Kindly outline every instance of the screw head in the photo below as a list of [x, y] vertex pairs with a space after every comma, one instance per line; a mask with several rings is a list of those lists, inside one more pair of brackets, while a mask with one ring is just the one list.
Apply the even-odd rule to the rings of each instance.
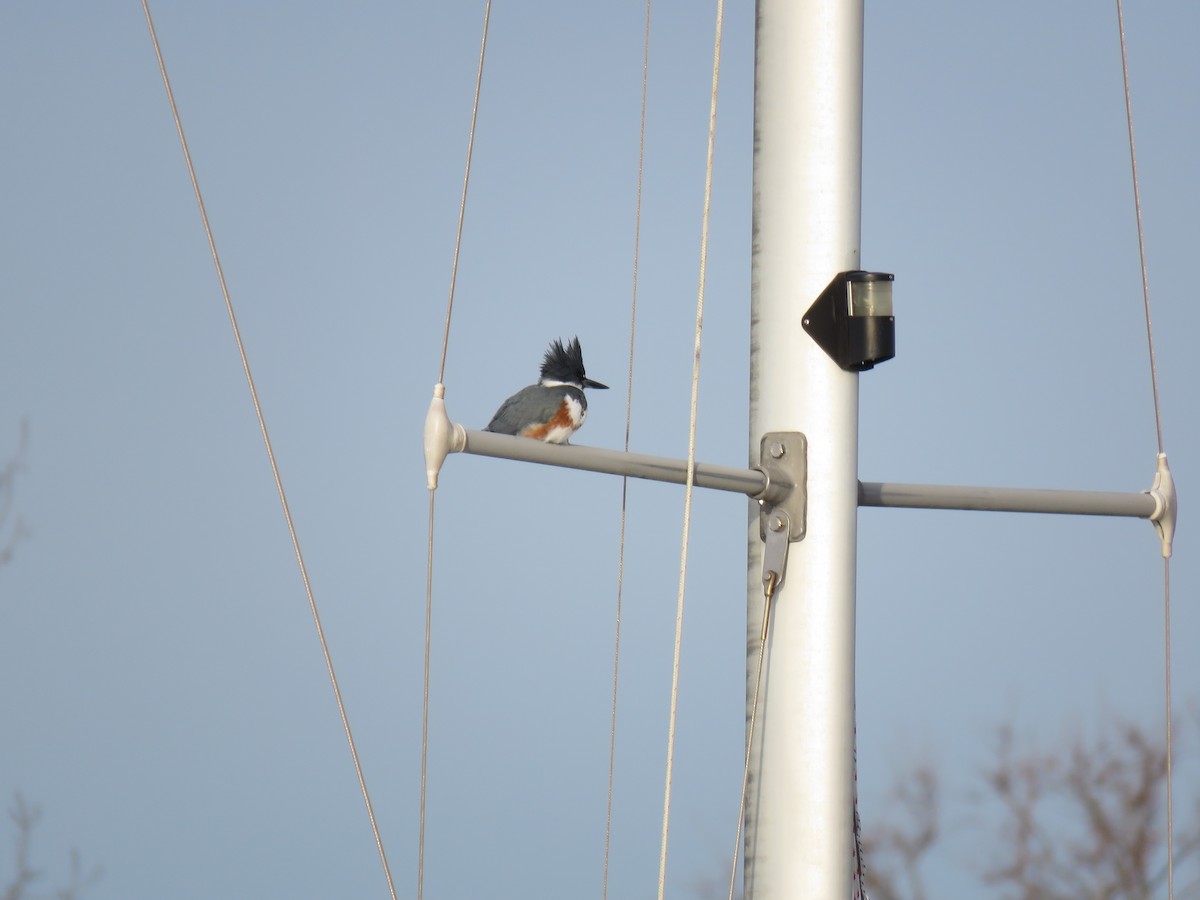
[[783, 518], [778, 515], [773, 515], [770, 519], [769, 526], [771, 530], [776, 532], [784, 530], [785, 524]]
[[779, 441], [773, 441], [769, 446], [769, 453], [772, 458], [779, 459], [785, 455], [786, 451], [785, 445]]

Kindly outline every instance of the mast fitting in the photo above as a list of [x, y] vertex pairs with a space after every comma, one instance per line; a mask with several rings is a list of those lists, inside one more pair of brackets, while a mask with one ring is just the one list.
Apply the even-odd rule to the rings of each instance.
[[440, 382], [434, 385], [433, 397], [426, 416], [424, 432], [424, 453], [426, 465], [427, 485], [429, 490], [436, 490], [438, 483], [438, 476], [442, 465], [448, 453], [461, 451], [465, 445], [465, 434], [463, 426], [453, 424], [447, 414], [444, 400], [445, 388], [444, 384]]
[[803, 540], [806, 530], [807, 492], [807, 438], [802, 432], [766, 432], [760, 440], [760, 464], [755, 468], [767, 476], [764, 491], [757, 496], [760, 503], [760, 538], [766, 541], [770, 532], [780, 530], [771, 528], [771, 516], [778, 511], [786, 513], [789, 520], [788, 543]]
[[1174, 480], [1169, 468], [1166, 453], [1159, 452], [1157, 458], [1155, 478], [1151, 489], [1147, 492], [1155, 501], [1155, 509], [1150, 518], [1158, 533], [1162, 546], [1162, 555], [1165, 560], [1172, 555], [1172, 546], [1177, 514], [1177, 497]]

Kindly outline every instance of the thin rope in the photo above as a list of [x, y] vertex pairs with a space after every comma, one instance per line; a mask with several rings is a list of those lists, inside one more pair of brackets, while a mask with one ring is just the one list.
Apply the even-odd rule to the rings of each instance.
[[466, 158], [449, 288], [443, 339], [439, 366], [438, 383], [444, 382], [444, 378], [457, 276], [464, 223], [477, 121], [489, 27], [491, 0], [485, 0], [484, 18], [472, 108]]
[[675, 628], [662, 821], [657, 898], [663, 900], [665, 891], [674, 749], [677, 718], [683, 618], [686, 592], [686, 579], [691, 512], [695, 475], [696, 429], [709, 230], [711, 207], [723, 18], [724, 0], [717, 0], [712, 79], [700, 247], [689, 421], [687, 465]]
[[763, 617], [756, 668], [755, 685], [752, 697], [750, 720], [747, 734], [746, 749], [737, 824], [731, 868], [731, 873], [728, 896], [729, 900], [734, 900], [737, 868], [740, 854], [754, 736], [756, 728], [759, 699], [769, 627], [770, 614], [777, 583], [777, 576], [775, 572], [771, 572], [765, 585]]
[[147, 0], [141, 0], [144, 14], [196, 199], [248, 386], [306, 594], [356, 774], [391, 897], [396, 900], [397, 895], [340, 689], [292, 516], [243, 342], [200, 188]]
[[[1122, 0], [1116, 0], [1131, 172], [1143, 293], [1143, 303], [1153, 399], [1158, 454], [1165, 454], [1160, 395], [1152, 320], [1148, 273], [1136, 154], [1128, 58]], [[1164, 675], [1166, 782], [1166, 828], [1168, 899], [1174, 899], [1174, 845], [1172, 700], [1170, 594], [1170, 557], [1164, 559]]]
[[[641, 103], [633, 248], [630, 326], [624, 448], [628, 453], [630, 445], [638, 290], [642, 201], [643, 195], [648, 75], [652, 0], [646, 0], [643, 48]], [[622, 477], [622, 486], [618, 562], [618, 579], [615, 616], [611, 714], [602, 892], [602, 898], [607, 899], [611, 853], [612, 821], [619, 672], [628, 491], [628, 477]]]

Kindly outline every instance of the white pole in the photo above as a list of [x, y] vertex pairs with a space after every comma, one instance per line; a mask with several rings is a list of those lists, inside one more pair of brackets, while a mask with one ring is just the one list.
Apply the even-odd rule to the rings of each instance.
[[[845, 900], [850, 896], [853, 846], [852, 759], [854, 732], [854, 660], [858, 390], [857, 375], [840, 369], [804, 332], [800, 319], [837, 272], [859, 268], [861, 170], [862, 0], [757, 0], [750, 400], [750, 455], [757, 463], [760, 437], [765, 431], [802, 431], [808, 439], [807, 536], [790, 547], [786, 580], [774, 600], [770, 638], [749, 777], [745, 841], [745, 897], [749, 900]], [[758, 516], [752, 516], [749, 529], [748, 618], [748, 700], [753, 694], [763, 602]]]

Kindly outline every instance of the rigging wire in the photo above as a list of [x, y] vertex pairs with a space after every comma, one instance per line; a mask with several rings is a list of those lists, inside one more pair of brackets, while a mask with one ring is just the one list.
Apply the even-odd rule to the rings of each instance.
[[[778, 575], [773, 571], [768, 573], [764, 586], [763, 618], [760, 633], [747, 734], [746, 747], [736, 830], [731, 864], [728, 900], [735, 899], [737, 867], [740, 855], [749, 781], [750, 765], [753, 753], [753, 740], [757, 730], [757, 720], [771, 613], [778, 584]], [[855, 789], [854, 829], [855, 851], [855, 870], [854, 874], [856, 889], [854, 896], [867, 900], [863, 884], [864, 867], [857, 806], [857, 783]]]
[[142, 7], [195, 196], [251, 397], [306, 594], [356, 774], [391, 897], [396, 900], [397, 895], [356, 746], [308, 573], [253, 377], [204, 202], [147, 0], [142, 0]]
[[489, 27], [491, 0], [485, 0], [484, 18], [472, 108], [464, 174], [454, 248], [438, 377], [438, 383], [444, 382], [444, 377], [457, 276], [463, 232], [477, 121]]
[[[652, 0], [646, 0], [643, 45], [641, 100], [632, 271], [629, 352], [628, 363], [624, 450], [629, 453], [631, 426], [640, 251], [641, 220], [644, 178], [645, 144]], [[620, 652], [627, 514], [628, 485], [629, 481], [627, 475], [622, 480], [618, 559], [618, 577], [615, 614], [611, 714], [602, 887], [602, 899], [607, 900], [611, 851], [612, 819]]]
[[700, 247], [689, 420], [687, 466], [675, 627], [663, 805], [657, 898], [664, 900], [675, 738], [678, 707], [680, 665], [692, 499], [694, 491], [698, 394], [711, 205], [724, 5], [724, 0], [717, 0], [714, 42], [711, 92]]
[[764, 589], [763, 619], [761, 628], [749, 722], [747, 732], [746, 749], [732, 862], [728, 896], [729, 900], [734, 900], [736, 884], [737, 865], [740, 853], [753, 747], [753, 738], [756, 731], [759, 700], [771, 612], [778, 579], [777, 574], [773, 571], [768, 574]]
[[[1165, 451], [1157, 363], [1152, 321], [1148, 273], [1135, 143], [1128, 58], [1122, 0], [1116, 0], [1116, 4], [1130, 159], [1130, 164], [1143, 294], [1143, 303], [1159, 459], [1165, 460]], [[1164, 554], [1164, 694], [1165, 716], [1164, 734], [1166, 763], [1166, 865], [1169, 900], [1174, 899], [1174, 845], [1172, 697], [1170, 555]]]
[[[423, 683], [417, 877], [417, 900], [423, 899], [428, 767], [430, 677], [433, 598], [435, 498], [437, 489], [432, 486], [429, 490], [424, 640]], [[490, 21], [491, 0], [485, 0], [482, 32], [474, 90], [460, 203], [455, 238], [437, 383], [441, 388], [444, 379], [467, 201]]]
[[1139, 183], [1135, 147], [1133, 118], [1122, 0], [1116, 0], [1120, 40], [1121, 60], [1123, 77], [1132, 182], [1143, 293], [1143, 300], [1156, 429], [1158, 452], [1165, 453], [1155, 344], [1152, 324], [1149, 285]]
[[427, 790], [429, 700], [431, 645], [432, 605], [432, 588], [434, 568], [434, 539], [435, 490], [429, 490], [426, 590], [425, 605], [422, 729], [420, 779], [417, 890], [418, 900], [423, 897], [424, 877], [425, 831]]
[[1171, 685], [1171, 615], [1170, 592], [1170, 558], [1164, 558], [1164, 633], [1165, 651], [1164, 674], [1165, 683], [1164, 700], [1165, 707], [1166, 807], [1166, 828], [1168, 900], [1174, 900], [1174, 821], [1173, 798], [1172, 694]]

